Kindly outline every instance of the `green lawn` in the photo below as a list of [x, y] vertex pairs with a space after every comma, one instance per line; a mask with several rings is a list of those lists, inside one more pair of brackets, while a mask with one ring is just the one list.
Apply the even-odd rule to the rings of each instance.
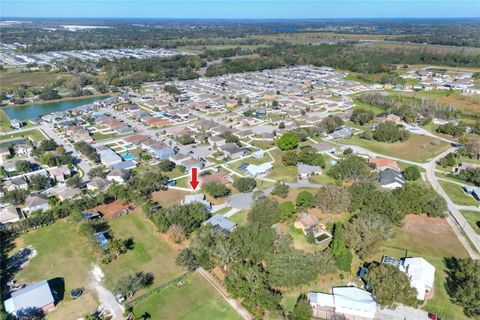
[[373, 111], [376, 115], [380, 114], [385, 112], [385, 109], [382, 108], [371, 104], [360, 101], [358, 98], [354, 97], [352, 97], [352, 99], [355, 104], [357, 108], [369, 110]]
[[234, 222], [239, 226], [245, 225], [247, 222], [248, 210], [243, 210], [245, 211], [240, 211], [236, 213], [232, 216], [229, 219]]
[[296, 166], [285, 166], [281, 161], [283, 152], [279, 150], [275, 150], [270, 153], [275, 158], [275, 162], [271, 171], [267, 176], [267, 178], [274, 179], [278, 181], [289, 182], [297, 182], [297, 174], [298, 174]]
[[479, 234], [480, 234], [480, 211], [461, 210], [461, 212], [462, 214], [474, 230]]
[[186, 285], [182, 287], [173, 286], [155, 294], [133, 305], [134, 315], [141, 320], [141, 316], [147, 313], [150, 315], [150, 319], [167, 319], [172, 320], [176, 319], [193, 320], [205, 319], [214, 320], [233, 320], [242, 319], [235, 312], [203, 277], [196, 273], [189, 275], [186, 281]]
[[0, 131], [4, 132], [12, 130], [11, 126], [10, 125], [10, 120], [4, 110], [0, 109]]
[[137, 271], [152, 272], [155, 278], [152, 287], [158, 286], [182, 274], [184, 271], [175, 264], [175, 259], [177, 255], [178, 251], [169, 244], [165, 239], [161, 237], [155, 226], [141, 213], [136, 211], [132, 213], [109, 221], [110, 225], [115, 237], [123, 239], [132, 238], [134, 243], [133, 250], [127, 252], [119, 257], [114, 261], [103, 267], [106, 277], [106, 283], [108, 287], [113, 289], [118, 279], [130, 273]]
[[37, 251], [37, 256], [33, 257], [27, 266], [16, 275], [16, 280], [20, 283], [30, 283], [42, 280], [50, 280], [56, 278], [63, 278], [65, 287], [64, 298], [53, 311], [48, 314], [48, 319], [76, 319], [87, 313], [95, 310], [98, 304], [92, 292], [86, 289], [80, 298], [76, 300], [70, 300], [69, 294], [70, 290], [81, 287], [86, 288], [90, 277], [90, 269], [95, 260], [90, 250], [90, 246], [83, 237], [79, 235], [76, 229], [77, 225], [60, 221], [52, 225], [30, 232], [19, 237], [16, 242], [16, 247], [15, 251], [26, 246], [30, 246]]
[[392, 239], [388, 241], [375, 257], [376, 260], [380, 259], [382, 255], [387, 255], [399, 258], [406, 256], [417, 257], [422, 257], [435, 266], [436, 270], [435, 276], [434, 293], [433, 298], [429, 299], [423, 309], [441, 316], [442, 319], [469, 319], [464, 315], [461, 307], [452, 303], [449, 298], [445, 288], [445, 281], [446, 275], [444, 262], [444, 258], [454, 256], [458, 258], [463, 258], [467, 257], [466, 251], [458, 240], [445, 219], [439, 218], [432, 218], [410, 215], [406, 217], [404, 226], [397, 231], [397, 235]]
[[478, 201], [471, 196], [465, 193], [460, 185], [453, 183], [445, 181], [439, 180], [439, 182], [441, 186], [448, 195], [453, 202], [459, 205], [477, 205]]
[[21, 138], [29, 138], [35, 141], [39, 141], [44, 140], [46, 139], [44, 135], [38, 130], [30, 130], [28, 131], [22, 132], [22, 131], [6, 135], [4, 135], [0, 136], [0, 141], [4, 141], [13, 140]]
[[413, 134], [410, 134], [410, 138], [406, 141], [402, 142], [388, 143], [362, 139], [357, 136], [347, 139], [338, 139], [337, 142], [344, 144], [354, 145], [359, 146], [377, 153], [399, 158], [402, 159], [417, 162], [424, 162], [447, 149], [449, 145], [445, 142], [430, 137]]
[[319, 175], [312, 175], [309, 179], [310, 182], [320, 184], [328, 184], [335, 183], [335, 179], [329, 176], [324, 172], [323, 174]]
[[118, 136], [118, 134], [114, 132], [112, 133], [104, 134], [100, 132], [97, 132], [92, 135], [92, 138], [96, 141], [111, 139], [112, 139]]

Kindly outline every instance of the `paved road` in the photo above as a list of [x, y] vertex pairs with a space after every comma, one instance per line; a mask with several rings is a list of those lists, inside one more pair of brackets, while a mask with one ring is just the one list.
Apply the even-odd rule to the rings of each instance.
[[71, 153], [78, 161], [75, 165], [81, 169], [85, 176], [89, 173], [93, 166], [79, 154], [74, 148], [72, 144], [65, 140], [55, 131], [48, 125], [40, 125], [41, 129], [51, 138], [58, 144], [63, 146], [66, 151]]
[[[456, 224], [450, 223], [454, 231], [458, 226], [462, 229], [476, 249], [476, 250], [480, 252], [480, 237], [473, 229], [461, 213], [458, 205], [454, 204], [448, 195], [443, 189], [439, 183], [435, 173], [436, 162], [440, 159], [444, 157], [449, 153], [455, 151], [456, 149], [452, 147], [438, 155], [425, 165], [427, 179], [438, 194], [446, 200], [448, 209]], [[463, 235], [457, 233], [457, 236], [469, 253], [470, 256], [474, 259], [480, 259], [480, 256], [474, 251], [473, 251]], [[449, 220], [447, 221], [454, 222]]]

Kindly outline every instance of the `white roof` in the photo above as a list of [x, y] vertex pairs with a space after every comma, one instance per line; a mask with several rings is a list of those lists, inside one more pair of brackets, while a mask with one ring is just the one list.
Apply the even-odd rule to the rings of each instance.
[[273, 165], [272, 167], [271, 163], [263, 163], [259, 165], [250, 164], [246, 167], [246, 171], [248, 171], [251, 175], [255, 176], [263, 174], [272, 169]]
[[332, 307], [334, 307], [334, 296], [331, 294], [324, 293], [310, 292], [308, 296], [309, 300], [311, 306]]
[[431, 289], [434, 285], [435, 267], [421, 257], [416, 258], [405, 258], [401, 270], [407, 273], [410, 279], [411, 286], [417, 290], [417, 297], [420, 301], [425, 299], [425, 293], [426, 289]]
[[360, 312], [371, 313], [375, 313], [377, 309], [377, 305], [371, 293], [367, 291], [360, 289], [356, 287], [336, 287], [331, 289], [334, 295], [335, 305], [336, 308], [355, 310]]

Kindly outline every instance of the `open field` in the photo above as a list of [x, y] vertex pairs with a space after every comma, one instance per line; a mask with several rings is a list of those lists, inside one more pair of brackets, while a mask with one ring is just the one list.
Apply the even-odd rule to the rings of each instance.
[[0, 141], [4, 141], [13, 140], [21, 138], [29, 138], [35, 141], [39, 141], [44, 140], [46, 139], [44, 135], [38, 130], [28, 130], [30, 131], [22, 132], [18, 132], [6, 135], [4, 135], [0, 136]]
[[440, 180], [439, 182], [441, 186], [455, 204], [462, 205], [470, 205], [474, 206], [478, 204], [478, 201], [471, 196], [465, 193], [460, 185], [455, 184], [450, 182]]
[[185, 195], [190, 194], [190, 193], [186, 191], [171, 189], [167, 189], [169, 190], [165, 190], [154, 192], [152, 195], [152, 200], [155, 202], [159, 202], [162, 206], [169, 207], [176, 204], [180, 204], [181, 200], [183, 200], [185, 196]]
[[[119, 278], [136, 271], [152, 272], [154, 276], [153, 288], [182, 274], [185, 271], [175, 265], [175, 260], [178, 247], [167, 242], [165, 235], [159, 233], [154, 225], [141, 212], [134, 212], [129, 214], [109, 221], [112, 230], [115, 237], [123, 239], [133, 238], [133, 249], [120, 256], [114, 261], [103, 267], [106, 277], [106, 283], [109, 288], [113, 289]], [[146, 290], [142, 290], [137, 295], [142, 293]]]
[[359, 146], [377, 153], [400, 158], [406, 160], [417, 162], [424, 162], [447, 149], [449, 145], [445, 142], [429, 137], [420, 135], [410, 134], [410, 138], [406, 141], [402, 142], [388, 143], [362, 139], [357, 136], [347, 139], [337, 139], [339, 143]]
[[6, 132], [12, 130], [9, 117], [7, 115], [1, 108], [0, 111], [0, 132]]
[[187, 278], [186, 283], [183, 287], [179, 287], [173, 286], [168, 288], [134, 304], [133, 308], [135, 316], [139, 319], [144, 315], [148, 313], [150, 315], [149, 319], [175, 319], [194, 320], [198, 319], [221, 320], [237, 320], [241, 319], [229, 305], [223, 299], [215, 290], [201, 275], [194, 273]]
[[445, 282], [446, 274], [443, 259], [452, 256], [463, 258], [467, 257], [467, 253], [452, 231], [450, 226], [446, 220], [441, 218], [431, 218], [423, 216], [408, 215], [405, 219], [404, 226], [397, 231], [397, 235], [392, 239], [388, 241], [376, 257], [376, 260], [380, 259], [382, 255], [387, 255], [399, 258], [406, 256], [419, 256], [424, 258], [436, 267], [435, 284], [433, 298], [429, 299], [423, 309], [441, 316], [444, 319], [467, 319], [463, 312], [462, 308], [451, 303], [447, 294], [445, 287]]
[[267, 178], [271, 178], [275, 179], [279, 181], [288, 182], [297, 182], [297, 166], [285, 166], [281, 161], [283, 152], [279, 150], [273, 150], [271, 153], [275, 159], [275, 163], [273, 164], [273, 168], [267, 176]]
[[86, 290], [79, 299], [73, 300], [68, 296], [71, 289], [82, 287], [86, 289], [90, 276], [89, 271], [95, 260], [89, 249], [89, 244], [78, 234], [75, 224], [60, 221], [54, 224], [26, 234], [18, 238], [16, 242], [16, 250], [23, 247], [30, 246], [38, 252], [37, 256], [33, 257], [27, 266], [16, 275], [16, 280], [21, 283], [30, 283], [42, 280], [50, 280], [56, 278], [63, 278], [65, 287], [65, 291], [58, 294], [64, 294], [64, 298], [57, 306], [54, 311], [48, 314], [47, 318], [60, 320], [78, 318], [87, 313], [96, 309], [97, 305], [96, 299], [91, 291]]
[[471, 226], [474, 230], [476, 232], [479, 234], [480, 234], [480, 211], [473, 211], [465, 210], [461, 210], [462, 215], [464, 216], [467, 221]]
[[0, 82], [2, 86], [2, 89], [10, 89], [15, 88], [21, 84], [27, 85], [30, 87], [40, 87], [45, 86], [52, 82], [63, 78], [68, 79], [72, 78], [72, 75], [65, 73], [59, 73], [42, 71], [28, 72], [9, 71], [7, 72], [0, 72]]

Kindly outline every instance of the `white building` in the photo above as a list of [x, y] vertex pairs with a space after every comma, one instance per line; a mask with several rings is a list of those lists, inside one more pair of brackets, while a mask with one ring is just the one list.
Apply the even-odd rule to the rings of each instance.
[[431, 292], [434, 286], [435, 267], [424, 259], [420, 257], [415, 258], [405, 258], [402, 265], [400, 266], [400, 270], [406, 273], [409, 277], [410, 281], [410, 285], [417, 290], [417, 299], [421, 300], [425, 300], [425, 296], [427, 292]]
[[325, 319], [332, 319], [340, 314], [344, 316], [344, 319], [353, 319], [357, 320], [374, 319], [377, 309], [377, 305], [371, 293], [362, 289], [355, 287], [334, 287], [331, 294], [324, 293], [310, 292], [308, 296], [309, 301], [312, 308], [314, 317]]
[[254, 177], [264, 176], [270, 172], [270, 171], [273, 167], [271, 163], [263, 163], [259, 165], [250, 164], [245, 168], [247, 175]]

